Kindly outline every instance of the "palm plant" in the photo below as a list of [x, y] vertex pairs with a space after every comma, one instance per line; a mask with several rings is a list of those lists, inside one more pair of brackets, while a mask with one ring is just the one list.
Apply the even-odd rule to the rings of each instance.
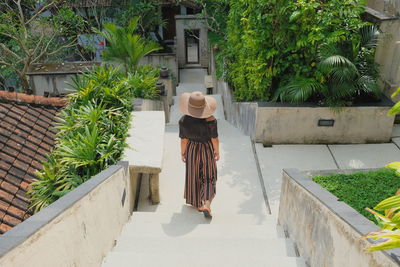
[[287, 101], [295, 103], [304, 102], [313, 97], [321, 99], [327, 106], [342, 106], [356, 97], [363, 94], [367, 94], [379, 97], [381, 92], [377, 84], [378, 73], [376, 64], [374, 61], [374, 53], [377, 43], [379, 34], [378, 29], [374, 26], [366, 26], [361, 28], [359, 38], [349, 41], [345, 41], [338, 43], [328, 43], [321, 46], [319, 50], [318, 61], [315, 73], [313, 77], [297, 77], [288, 82], [276, 91], [273, 100]]
[[380, 240], [379, 243], [368, 248], [369, 251], [382, 250], [391, 249], [400, 247], [400, 195], [399, 193], [394, 196], [384, 200], [374, 207], [375, 210], [384, 212], [384, 215], [371, 209], [367, 208], [368, 211], [375, 215], [379, 223], [379, 225], [382, 229], [378, 231], [372, 232], [362, 237], [365, 238], [371, 238], [375, 240]]
[[103, 54], [103, 58], [107, 61], [115, 62], [123, 65], [126, 73], [135, 71], [136, 70], [140, 60], [149, 53], [159, 50], [161, 47], [157, 43], [149, 42], [138, 34], [135, 33], [138, 26], [139, 17], [137, 17], [132, 19], [127, 27], [121, 27], [111, 23], [105, 23], [103, 26], [104, 30], [102, 31], [94, 29], [95, 32], [102, 35], [107, 42], [107, 48]]

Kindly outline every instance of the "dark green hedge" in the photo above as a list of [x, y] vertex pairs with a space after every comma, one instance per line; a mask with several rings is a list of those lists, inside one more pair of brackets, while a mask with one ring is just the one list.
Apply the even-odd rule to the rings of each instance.
[[396, 176], [395, 170], [389, 169], [381, 169], [381, 170], [365, 172], [358, 172], [348, 175], [340, 174], [336, 174], [329, 176], [316, 176], [311, 179], [316, 182], [335, 195], [342, 201], [343, 201], [352, 207], [370, 220], [376, 223], [374, 216], [364, 209], [367, 207], [372, 208], [380, 202], [388, 197], [393, 196], [400, 187], [400, 177]]

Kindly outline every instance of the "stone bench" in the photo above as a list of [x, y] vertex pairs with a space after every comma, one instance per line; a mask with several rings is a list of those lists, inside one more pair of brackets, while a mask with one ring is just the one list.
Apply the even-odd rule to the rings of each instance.
[[131, 126], [127, 140], [128, 147], [124, 150], [124, 161], [129, 161], [129, 168], [131, 175], [144, 174], [149, 174], [150, 183], [149, 184], [150, 198], [153, 204], [157, 204], [160, 202], [159, 189], [159, 174], [162, 168], [162, 164], [164, 145], [165, 116], [163, 111], [145, 111], [135, 112], [132, 113], [132, 119]]

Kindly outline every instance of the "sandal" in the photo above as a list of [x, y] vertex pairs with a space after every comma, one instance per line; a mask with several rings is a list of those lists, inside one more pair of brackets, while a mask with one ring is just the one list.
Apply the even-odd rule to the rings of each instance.
[[200, 209], [199, 207], [199, 211], [202, 211], [205, 217], [208, 218], [212, 218], [211, 210], [209, 208], [205, 207], [201, 207]]

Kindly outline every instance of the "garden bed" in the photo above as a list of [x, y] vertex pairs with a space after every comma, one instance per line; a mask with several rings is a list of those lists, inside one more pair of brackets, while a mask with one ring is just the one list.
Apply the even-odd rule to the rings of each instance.
[[366, 252], [365, 249], [371, 245], [372, 241], [359, 238], [364, 235], [380, 228], [358, 212], [322, 187], [310, 178], [318, 175], [349, 174], [361, 171], [362, 170], [342, 170], [301, 172], [293, 169], [283, 171], [282, 186], [278, 221], [296, 244], [300, 254], [310, 266], [367, 266], [371, 267], [380, 266], [399, 266], [400, 260], [400, 249], [394, 249], [386, 251]]
[[376, 222], [375, 218], [372, 214], [365, 210], [365, 207], [372, 208], [378, 204], [378, 203], [387, 198], [393, 196], [400, 187], [400, 177], [396, 176], [394, 169], [382, 169], [366, 172], [356, 172], [352, 174], [334, 174], [327, 176], [318, 175], [311, 179], [316, 182], [333, 194], [341, 201], [343, 201], [347, 204], [372, 221]]
[[387, 114], [393, 104], [388, 98], [384, 97], [382, 101], [374, 103], [357, 104], [350, 107], [344, 107], [339, 110], [321, 106], [310, 103], [298, 104], [259, 102], [233, 102], [232, 91], [227, 82], [218, 82], [218, 91], [223, 97], [225, 112], [228, 121], [240, 128], [256, 142], [267, 144], [328, 144], [373, 143], [390, 142], [394, 120], [394, 116], [388, 116]]

